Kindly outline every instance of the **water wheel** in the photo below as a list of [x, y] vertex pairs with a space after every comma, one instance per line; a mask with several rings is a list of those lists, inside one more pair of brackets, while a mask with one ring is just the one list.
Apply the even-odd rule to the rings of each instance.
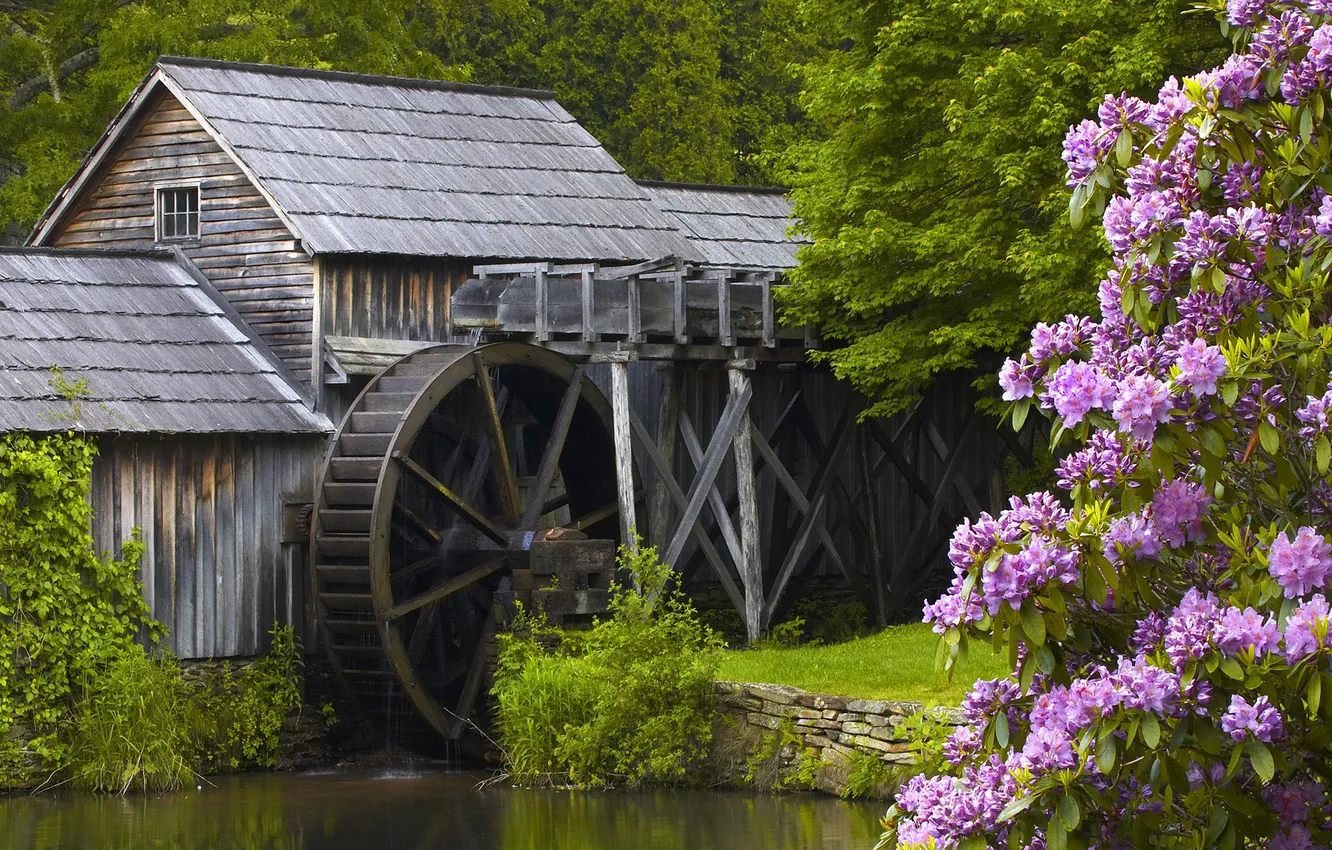
[[420, 733], [458, 740], [481, 694], [496, 617], [495, 593], [509, 590], [510, 573], [542, 529], [565, 526], [599, 539], [619, 536], [610, 406], [580, 368], [544, 349], [514, 342], [476, 347], [441, 345], [406, 356], [371, 380], [352, 405], [332, 441], [323, 469], [312, 526], [312, 561], [321, 638], [336, 671], [374, 726], [404, 741], [419, 740]]

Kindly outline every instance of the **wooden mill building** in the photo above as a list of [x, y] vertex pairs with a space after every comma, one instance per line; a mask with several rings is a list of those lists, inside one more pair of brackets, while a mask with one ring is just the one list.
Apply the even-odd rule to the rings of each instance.
[[[557, 526], [608, 542], [641, 532], [685, 578], [718, 581], [754, 637], [779, 619], [805, 575], [839, 575], [881, 623], [914, 598], [956, 515], [992, 506], [1003, 488], [991, 472], [1002, 452], [1023, 446], [987, 438], [965, 392], [942, 391], [896, 422], [859, 422], [855, 395], [806, 361], [815, 329], [781, 327], [773, 300], [798, 246], [786, 234], [789, 205], [776, 190], [637, 182], [546, 92], [164, 57], [143, 82], [33, 230], [31, 248], [6, 255], [0, 271], [26, 292], [42, 291], [51, 316], [89, 312], [83, 325], [49, 317], [47, 347], [6, 356], [0, 382], [57, 365], [141, 429], [100, 421], [89, 429], [110, 434], [95, 486], [99, 546], [152, 526], [145, 580], [156, 614], [173, 626], [173, 648], [185, 658], [250, 653], [269, 618], [300, 625], [309, 643], [322, 645], [350, 690], [391, 717], [414, 711], [434, 730], [456, 737], [481, 688], [482, 648], [496, 624], [496, 601], [540, 597], [564, 615], [596, 610], [605, 601], [605, 573], [588, 559], [612, 545], [543, 542], [544, 530]], [[41, 384], [28, 374], [13, 399], [46, 401]], [[189, 360], [221, 345], [237, 363]], [[33, 428], [31, 416], [1, 424]]]

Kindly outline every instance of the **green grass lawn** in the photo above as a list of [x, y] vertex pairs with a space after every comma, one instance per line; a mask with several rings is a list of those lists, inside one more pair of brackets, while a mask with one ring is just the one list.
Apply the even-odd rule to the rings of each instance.
[[787, 649], [743, 650], [725, 651], [718, 676], [722, 680], [783, 684], [821, 693], [869, 699], [887, 699], [922, 702], [928, 705], [957, 705], [975, 680], [1007, 674], [1007, 655], [995, 655], [988, 644], [971, 643], [967, 659], [955, 670], [950, 683], [946, 674], [935, 668], [937, 637], [926, 623], [891, 627], [874, 635], [839, 644]]

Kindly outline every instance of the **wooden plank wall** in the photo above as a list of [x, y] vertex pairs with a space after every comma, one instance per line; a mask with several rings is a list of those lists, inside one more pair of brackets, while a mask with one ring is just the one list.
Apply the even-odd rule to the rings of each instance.
[[466, 281], [472, 265], [470, 261], [420, 259], [403, 257], [334, 255], [321, 258], [319, 282], [324, 334], [367, 337], [380, 339], [445, 340], [449, 331], [449, 303], [454, 287]]
[[179, 245], [302, 381], [309, 381], [313, 303], [313, 262], [236, 163], [221, 149], [173, 96], [165, 95], [100, 175], [74, 215], [51, 243], [62, 248], [142, 248], [154, 246], [154, 185], [200, 181], [200, 238]]
[[[473, 261], [428, 259], [406, 257], [321, 255], [319, 266], [320, 331], [317, 337], [321, 346], [324, 335], [448, 342], [450, 333], [450, 299], [454, 290], [470, 277]], [[322, 410], [337, 425], [365, 381], [354, 379], [350, 384], [324, 386]]]
[[303, 628], [305, 570], [301, 544], [281, 544], [284, 494], [307, 500], [323, 450], [322, 438], [284, 435], [223, 435], [126, 435], [103, 438], [93, 474], [94, 540], [99, 551], [116, 551], [137, 527], [146, 546], [140, 574], [154, 616], [169, 628], [168, 646], [181, 658], [252, 656], [267, 649], [269, 628], [276, 622]]

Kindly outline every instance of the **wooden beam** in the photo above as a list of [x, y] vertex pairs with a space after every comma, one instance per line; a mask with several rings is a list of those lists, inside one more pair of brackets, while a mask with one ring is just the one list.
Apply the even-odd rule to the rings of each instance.
[[491, 458], [505, 517], [511, 527], [516, 526], [519, 518], [518, 496], [516, 478], [509, 455], [504, 434], [500, 408], [490, 378], [490, 372], [481, 355], [477, 353], [472, 355], [474, 363], [474, 377], [484, 403], [484, 421], [492, 449]]
[[622, 544], [634, 549], [637, 526], [634, 494], [635, 490], [628, 388], [628, 364], [624, 362], [611, 362], [613, 429], [621, 538]]
[[[896, 438], [888, 434], [881, 421], [872, 418], [867, 425], [870, 434], [898, 470], [910, 488], [929, 508], [932, 504], [933, 492], [910, 462], [905, 453], [898, 444]], [[905, 427], [899, 431], [899, 437], [905, 431]], [[916, 418], [914, 412], [911, 419]]]
[[594, 323], [595, 305], [594, 270], [588, 269], [581, 272], [582, 337], [583, 341], [589, 343], [596, 341], [597, 336]]
[[638, 434], [641, 443], [651, 443], [652, 447], [659, 450], [662, 463], [656, 471], [649, 510], [649, 530], [652, 536], [652, 543], [662, 552], [668, 542], [672, 500], [666, 481], [674, 481], [674, 469], [676, 437], [679, 425], [684, 374], [682, 367], [672, 362], [667, 362], [660, 367], [662, 379], [662, 393], [660, 398], [657, 437], [655, 441], [645, 440], [642, 434]]
[[508, 545], [508, 540], [505, 534], [466, 500], [442, 483], [410, 457], [397, 451], [393, 456], [396, 461], [444, 498], [447, 503], [467, 522], [479, 531], [500, 545]]
[[677, 258], [673, 256], [667, 256], [632, 265], [616, 267], [610, 266], [601, 268], [597, 275], [602, 279], [608, 280], [621, 279], [664, 268], [676, 266]]
[[761, 345], [766, 348], [776, 348], [775, 327], [776, 321], [772, 293], [773, 274], [762, 276], [761, 285], [762, 310], [761, 325]]
[[407, 601], [394, 606], [383, 613], [379, 619], [386, 621], [398, 618], [444, 598], [490, 576], [506, 567], [508, 563], [507, 555], [489, 561], [447, 581], [440, 585]]
[[626, 280], [627, 292], [627, 330], [628, 342], [632, 344], [642, 343], [645, 339], [643, 331], [643, 321], [641, 297], [641, 278], [635, 274]]
[[[927, 419], [923, 423], [922, 427], [925, 434], [937, 456], [942, 461], [946, 461], [950, 454], [947, 445], [933, 422]], [[974, 492], [966, 481], [960, 477], [955, 479], [955, 485], [965, 504], [973, 516], [978, 515], [984, 510]]]
[[717, 281], [718, 309], [718, 343], [723, 346], [734, 346], [734, 332], [732, 320], [731, 299], [731, 277], [729, 273], [723, 273]]
[[753, 391], [747, 391], [741, 394], [730, 395], [699, 469], [692, 484], [687, 503], [663, 560], [665, 564], [674, 568], [710, 490], [749, 403]]
[[844, 410], [831, 438], [829, 447], [821, 461], [809, 502], [810, 506], [797, 531], [793, 542], [773, 584], [772, 591], [767, 602], [767, 614], [769, 618], [779, 602], [809, 540], [809, 536], [821, 519], [831, 485], [837, 476], [837, 467], [850, 442], [852, 432], [853, 408], [849, 405]]
[[689, 336], [687, 332], [687, 318], [685, 272], [682, 268], [675, 271], [672, 281], [672, 324], [674, 341], [678, 344], [683, 345], [689, 343]]
[[554, 478], [577, 404], [580, 397], [584, 380], [585, 368], [581, 365], [575, 368], [574, 375], [562, 398], [540, 462], [534, 484], [519, 524], [522, 529], [533, 529], [540, 518], [546, 495]]
[[936, 523], [943, 519], [942, 512], [947, 499], [946, 494], [953, 486], [954, 479], [960, 473], [965, 449], [981, 417], [973, 411], [964, 427], [958, 443], [949, 454], [937, 483], [932, 504], [926, 522], [919, 525], [913, 533], [906, 546], [895, 560], [890, 579], [890, 586], [896, 588], [914, 551], [922, 546], [926, 538], [932, 531]]
[[[764, 464], [774, 472], [775, 477], [802, 515], [807, 514], [810, 509], [810, 501], [775, 452], [768, 441], [757, 431], [752, 431], [753, 446], [757, 449]], [[828, 551], [830, 559], [845, 573], [848, 569], [847, 563], [825, 525], [820, 524], [814, 529], [824, 549]]]
[[[676, 481], [672, 471], [665, 458], [651, 439], [646, 427], [631, 410], [631, 423], [641, 446], [661, 477], [661, 481], [666, 491], [679, 508], [684, 509], [687, 505], [687, 498]], [[717, 577], [739, 613], [744, 610], [743, 596], [729, 569], [704, 530], [696, 525], [691, 529], [700, 551], [713, 568]]]
[[[751, 436], [752, 424], [746, 408], [739, 423], [733, 448], [735, 460], [743, 559], [740, 563], [745, 592], [745, 620], [749, 643], [755, 643], [763, 631], [765, 610], [757, 493]], [[730, 368], [728, 372], [731, 397], [752, 395], [752, 386], [748, 372], [740, 368]]]
[[535, 270], [534, 283], [535, 317], [535, 326], [536, 338], [538, 342], [545, 342], [551, 338], [549, 318], [549, 296], [547, 272], [543, 267]]
[[[741, 540], [731, 520], [730, 511], [718, 488], [714, 485], [708, 490], [708, 503], [712, 510], [715, 523], [740, 573], [742, 581], [744, 580], [743, 566], [745, 562]], [[688, 414], [682, 412], [679, 425], [681, 437], [691, 461], [696, 469], [702, 468], [704, 451]]]
[[496, 630], [494, 605], [491, 609], [486, 618], [471, 661], [456, 710], [453, 714], [449, 737], [454, 740], [460, 739], [465, 725], [470, 718], [480, 692], [489, 642]]

